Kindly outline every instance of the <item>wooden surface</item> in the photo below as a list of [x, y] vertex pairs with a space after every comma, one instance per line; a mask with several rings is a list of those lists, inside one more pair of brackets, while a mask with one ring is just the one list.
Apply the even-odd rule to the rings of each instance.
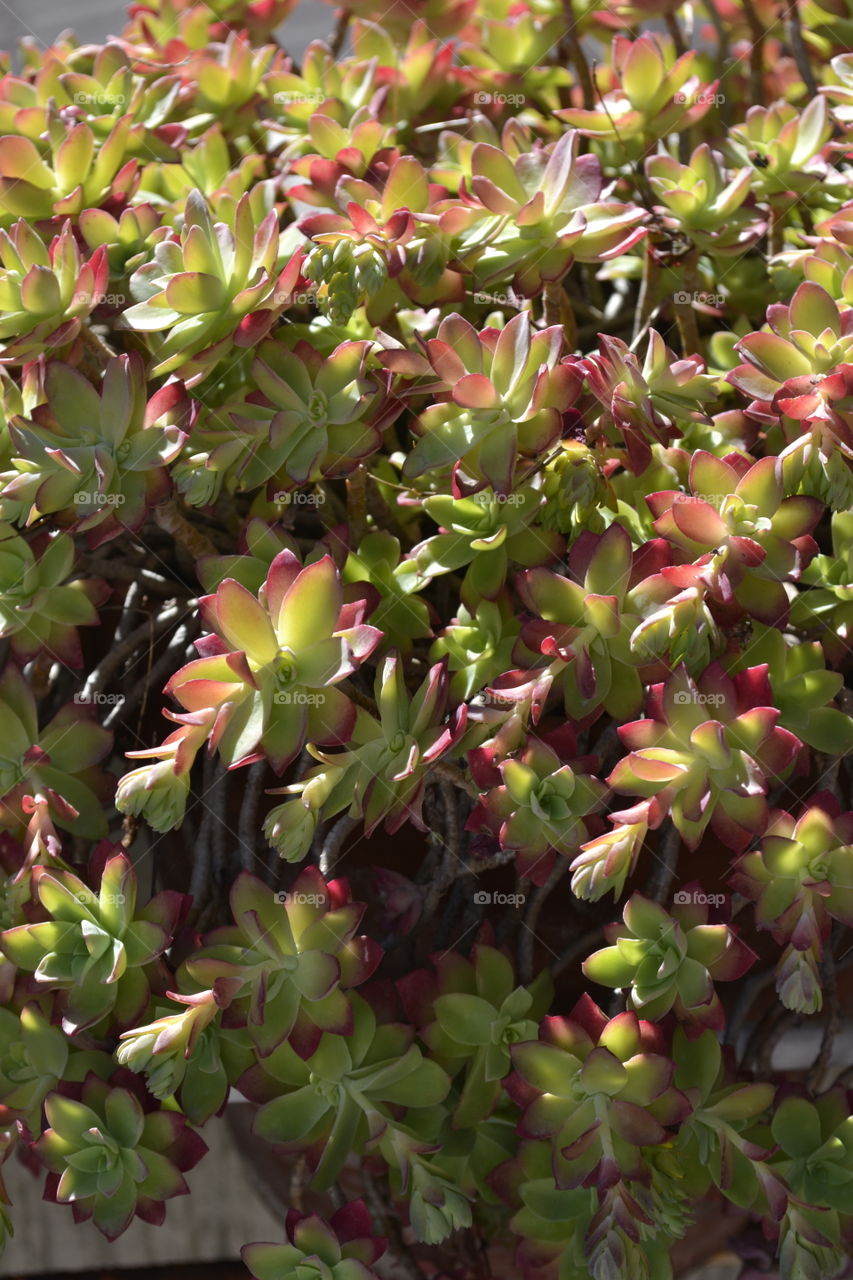
[[41, 1200], [43, 1178], [36, 1179], [13, 1158], [3, 1168], [13, 1205], [14, 1237], [0, 1261], [0, 1277], [33, 1276], [71, 1271], [91, 1276], [107, 1268], [119, 1272], [129, 1268], [170, 1264], [238, 1259], [241, 1245], [253, 1241], [284, 1241], [283, 1224], [265, 1207], [249, 1184], [247, 1172], [228, 1126], [216, 1118], [204, 1127], [203, 1135], [211, 1151], [186, 1177], [192, 1194], [168, 1201], [164, 1226], [153, 1227], [138, 1220], [112, 1245], [90, 1224], [74, 1225], [70, 1208]]

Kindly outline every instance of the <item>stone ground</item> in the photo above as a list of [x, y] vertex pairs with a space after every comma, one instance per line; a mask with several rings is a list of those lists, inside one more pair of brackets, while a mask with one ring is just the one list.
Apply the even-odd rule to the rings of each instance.
[[[47, 44], [63, 29], [72, 28], [82, 42], [103, 41], [107, 35], [118, 33], [123, 25], [125, 5], [119, 0], [0, 0], [0, 49], [15, 49], [19, 40], [27, 36], [36, 38], [41, 44]], [[287, 45], [298, 56], [311, 39], [327, 34], [333, 25], [333, 9], [331, 5], [315, 0], [302, 4], [287, 21]]]

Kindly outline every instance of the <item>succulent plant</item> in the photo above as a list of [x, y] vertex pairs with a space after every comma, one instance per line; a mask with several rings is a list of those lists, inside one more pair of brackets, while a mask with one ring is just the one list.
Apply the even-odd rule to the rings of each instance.
[[[171, 737], [160, 747], [130, 755], [160, 758], [164, 770], [144, 766], [125, 777], [119, 791], [118, 804], [138, 812], [156, 803], [165, 790], [179, 800], [190, 761], [178, 760], [168, 767], [180, 742], [195, 754], [209, 733], [211, 744], [230, 765], [246, 764], [265, 755], [280, 773], [308, 739], [321, 744], [343, 744], [352, 732], [356, 711], [350, 699], [336, 688], [378, 644], [380, 632], [362, 623], [365, 601], [344, 603], [339, 574], [328, 555], [303, 569], [294, 553], [284, 550], [275, 557], [258, 597], [231, 578], [201, 602], [212, 634], [199, 643], [202, 655], [174, 675], [165, 689], [185, 708], [185, 714], [168, 713], [171, 718], [187, 726], [193, 736]], [[173, 826], [177, 811], [168, 801], [165, 819]]]
[[148, 400], [144, 365], [138, 353], [109, 360], [100, 393], [76, 369], [57, 361], [49, 363], [45, 377], [47, 403], [33, 410], [31, 420], [16, 418], [10, 426], [14, 454], [10, 469], [0, 477], [6, 482], [0, 494], [0, 508], [20, 524], [30, 524], [46, 514], [72, 511], [78, 528], [94, 547], [126, 530], [138, 530], [149, 508], [167, 498], [170, 484], [166, 466], [177, 457], [186, 437], [190, 404], [179, 382], [165, 385]]
[[756, 242], [765, 230], [766, 222], [748, 199], [753, 179], [753, 169], [745, 166], [729, 177], [722, 156], [703, 143], [693, 151], [688, 164], [680, 164], [668, 154], [651, 156], [646, 161], [646, 174], [654, 196], [660, 203], [656, 209], [666, 230], [683, 234], [699, 249], [712, 255], [741, 253]]
[[725, 847], [739, 853], [754, 836], [764, 834], [769, 817], [766, 796], [768, 780], [784, 775], [801, 744], [793, 734], [778, 725], [779, 713], [775, 708], [750, 703], [741, 711], [737, 694], [750, 692], [750, 669], [731, 680], [714, 663], [696, 685], [681, 667], [666, 682], [651, 687], [649, 698], [650, 717], [621, 727], [619, 736], [632, 752], [618, 763], [607, 781], [615, 790], [637, 796], [654, 797], [653, 806], [659, 815], [668, 811], [687, 846], [695, 848], [709, 824]]
[[33, 973], [38, 987], [62, 993], [62, 1025], [71, 1033], [103, 1024], [108, 1019], [127, 1027], [147, 1005], [150, 987], [148, 967], [165, 951], [174, 936], [184, 905], [184, 896], [166, 890], [137, 911], [137, 885], [133, 866], [120, 852], [105, 862], [97, 895], [74, 873], [40, 867], [33, 871], [38, 897], [50, 918], [44, 922], [20, 925], [0, 935], [0, 945], [5, 955], [21, 968]]
[[59, 1203], [70, 1203], [77, 1222], [89, 1220], [111, 1241], [118, 1237], [136, 1216], [153, 1223], [163, 1222], [166, 1200], [190, 1191], [182, 1174], [195, 1166], [208, 1149], [179, 1112], [154, 1108], [132, 1088], [136, 1080], [131, 1075], [125, 1088], [125, 1073], [117, 1072], [115, 1087], [92, 1074], [76, 1089], [65, 1084], [62, 1092], [51, 1093], [44, 1103], [49, 1126], [33, 1148], [48, 1171], [45, 1196]]
[[544, 513], [545, 501], [541, 490], [531, 486], [519, 489], [505, 500], [491, 489], [482, 489], [470, 496], [457, 498], [444, 494], [427, 497], [423, 503], [424, 510], [439, 526], [439, 532], [419, 544], [409, 553], [419, 576], [428, 579], [468, 566], [460, 594], [467, 604], [474, 606], [479, 599], [494, 600], [503, 589], [511, 563], [527, 566], [548, 563], [559, 555], [563, 544], [559, 534], [541, 528], [538, 523]]
[[[484, 824], [496, 832], [501, 848], [517, 850], [516, 865], [520, 875], [540, 885], [546, 881], [558, 856], [569, 857], [576, 853], [589, 833], [585, 820], [600, 807], [605, 793], [604, 785], [596, 778], [563, 762], [554, 749], [534, 738], [522, 753], [498, 764], [494, 787], [480, 795], [479, 805], [469, 819], [469, 827]], [[480, 785], [489, 785], [485, 776]]]
[[316, 1214], [307, 1214], [292, 1210], [288, 1213], [286, 1226], [287, 1244], [256, 1243], [243, 1246], [242, 1257], [255, 1280], [287, 1280], [291, 1277], [303, 1277], [308, 1280], [373, 1280], [379, 1275], [372, 1265], [383, 1255], [385, 1242], [374, 1235], [370, 1215], [363, 1201], [351, 1201], [337, 1209], [328, 1222]]
[[181, 1009], [179, 1013], [166, 1012], [152, 1022], [123, 1031], [115, 1055], [120, 1064], [132, 1071], [145, 1074], [147, 1090], [162, 1102], [179, 1093], [183, 1110], [192, 1124], [202, 1124], [225, 1106], [231, 1081], [246, 1067], [245, 1057], [251, 1058], [251, 1051], [237, 1055], [237, 1068], [228, 1058], [229, 1036], [222, 1031], [218, 1021], [222, 1006], [212, 990], [193, 995], [167, 992], [169, 999], [176, 1002]]
[[379, 1023], [370, 1006], [355, 993], [350, 994], [354, 1025], [350, 1037], [325, 1035], [316, 1051], [304, 1062], [287, 1043], [280, 1046], [240, 1082], [241, 1090], [267, 1099], [256, 1114], [254, 1131], [278, 1145], [309, 1142], [318, 1153], [311, 1182], [318, 1190], [333, 1184], [350, 1152], [376, 1140], [391, 1117], [390, 1107], [429, 1108], [444, 1100], [449, 1088], [449, 1079], [436, 1063], [424, 1057], [413, 1041], [412, 1029], [392, 1022]]
[[[668, 1280], [688, 1252], [725, 1244], [750, 1267], [786, 1280], [840, 1280], [853, 1237], [850, 1098], [840, 1075], [853, 838], [849, 675], [853, 600], [853, 191], [850, 166], [853, 25], [844, 0], [709, 2], [548, 0], [344, 0], [330, 34], [295, 59], [288, 0], [133, 0], [126, 24], [102, 45], [63, 36], [0, 58], [0, 1157], [48, 1166], [47, 1194], [114, 1237], [137, 1215], [155, 1224], [203, 1149], [192, 1126], [218, 1123], [234, 1091], [255, 1111], [255, 1140], [295, 1169], [284, 1238], [244, 1250], [254, 1280], [370, 1280], [403, 1265], [445, 1276], [508, 1268], [522, 1280]], [[325, 1221], [319, 1199], [342, 1189], [354, 1201]], [[11, 1231], [9, 1196], [0, 1179], [0, 1249]], [[153, 851], [151, 901], [143, 906], [141, 867]]]
[[739, 979], [756, 959], [726, 923], [708, 923], [708, 905], [687, 900], [690, 891], [680, 891], [671, 913], [654, 901], [635, 893], [624, 907], [624, 925], [611, 926], [606, 933], [611, 945], [587, 957], [582, 967], [587, 977], [603, 985], [630, 989], [629, 1004], [632, 1009], [652, 1021], [660, 1021], [673, 1007], [679, 1019], [721, 1028], [725, 1017], [714, 987], [714, 981]]
[[76, 627], [96, 625], [98, 618], [97, 605], [102, 604], [109, 592], [108, 584], [102, 580], [77, 578], [67, 581], [75, 559], [73, 540], [65, 535], [36, 540], [35, 548], [8, 525], [0, 525], [0, 637], [10, 639], [13, 652], [25, 661], [44, 649], [73, 666], [82, 666], [82, 656]]
[[278, 236], [275, 216], [272, 212], [256, 227], [248, 196], [242, 198], [235, 211], [233, 228], [213, 222], [205, 198], [196, 190], [187, 195], [180, 241], [166, 238], [154, 247], [154, 259], [140, 266], [131, 277], [130, 288], [136, 304], [123, 312], [123, 323], [135, 332], [156, 335], [150, 340], [156, 360], [155, 376], [183, 368], [188, 381], [197, 381], [233, 346], [253, 347], [265, 334], [286, 305], [298, 279], [301, 260], [297, 255], [277, 275]]
[[252, 1042], [265, 1057], [286, 1039], [303, 1059], [315, 1053], [324, 1031], [350, 1035], [354, 1021], [345, 990], [366, 980], [381, 958], [381, 951], [370, 939], [355, 936], [365, 905], [352, 902], [345, 881], [332, 881], [327, 885], [316, 868], [306, 868], [285, 894], [273, 894], [262, 882], [244, 871], [234, 884], [230, 895], [235, 924], [218, 929], [204, 938], [202, 946], [183, 964], [184, 979], [203, 989], [212, 989], [229, 1022], [245, 1023]]
[[0, 364], [16, 366], [45, 352], [60, 356], [80, 334], [82, 325], [107, 290], [108, 264], [104, 247], [96, 248], [89, 259], [84, 258], [74, 238], [70, 222], [66, 221], [47, 247], [34, 228], [24, 220], [18, 220], [9, 231], [0, 230], [0, 307], [4, 315], [0, 322]]
[[521, 312], [501, 330], [487, 329], [479, 333], [461, 316], [456, 313], [442, 320], [435, 339], [428, 340], [425, 357], [405, 354], [391, 366], [422, 374], [434, 374], [440, 381], [443, 398], [424, 409], [414, 426], [419, 439], [407, 457], [403, 473], [414, 478], [430, 472], [452, 472], [458, 496], [491, 486], [497, 495], [510, 495], [516, 475], [520, 478], [519, 456], [525, 471], [555, 443], [561, 431], [561, 415], [569, 408], [579, 380], [570, 366], [558, 363], [562, 342], [561, 331], [555, 327], [532, 333], [528, 316]]
[[588, 996], [581, 999], [568, 1018], [548, 1017], [541, 1024], [539, 1040], [513, 1046], [511, 1053], [519, 1085], [509, 1084], [523, 1106], [521, 1133], [528, 1138], [547, 1138], [551, 1143], [554, 1174], [558, 1188], [576, 1188], [588, 1180], [602, 1193], [622, 1178], [638, 1177], [642, 1169], [641, 1149], [667, 1142], [667, 1127], [684, 1119], [691, 1110], [687, 1098], [672, 1085], [674, 1066], [663, 1054], [663, 1042], [655, 1027], [629, 1011], [609, 1020]]
[[21, 217], [36, 220], [79, 215], [82, 211], [112, 199], [120, 200], [133, 194], [138, 164], [129, 154], [130, 120], [126, 117], [118, 120], [106, 138], [97, 139], [90, 125], [81, 122], [68, 129], [58, 111], [47, 112], [46, 151], [24, 136], [0, 136], [0, 211], [10, 218]]
[[[388, 377], [367, 371], [368, 342], [345, 342], [325, 359], [305, 342], [299, 341], [292, 352], [272, 342], [262, 344], [252, 368], [253, 378], [264, 400], [262, 419], [268, 421], [268, 434], [236, 468], [241, 487], [250, 488], [274, 480], [287, 489], [328, 477], [348, 474], [381, 443], [382, 433], [403, 406], [389, 398]], [[239, 429], [245, 422], [237, 413], [232, 420]], [[242, 440], [235, 434], [232, 449], [239, 450]], [[211, 459], [212, 466], [218, 462], [218, 450]]]
[[59, 1028], [51, 1025], [37, 1001], [31, 1001], [18, 1013], [6, 1008], [0, 1010], [0, 1027], [2, 1031], [3, 1055], [0, 1059], [0, 1106], [4, 1117], [19, 1115], [31, 1131], [39, 1131], [42, 1104], [64, 1074], [69, 1053], [67, 1040]]
[[553, 146], [514, 156], [485, 142], [475, 144], [471, 157], [471, 223], [459, 240], [458, 253], [483, 287], [509, 281], [522, 297], [540, 292], [545, 281], [558, 281], [575, 261], [599, 261], [625, 253], [643, 236], [643, 211], [635, 206], [602, 198], [603, 182], [600, 162], [595, 155], [579, 155], [580, 136], [570, 129]]
[[[853, 830], [851, 814], [839, 814], [837, 802], [828, 796], [807, 807], [797, 819], [785, 812], [775, 813], [759, 848], [742, 855], [734, 867], [732, 887], [754, 902], [757, 927], [772, 930], [775, 940], [791, 944], [807, 964], [811, 954], [816, 964], [821, 959], [833, 919], [848, 924], [853, 910], [850, 898], [850, 875], [853, 858]], [[798, 998], [796, 984], [786, 990], [783, 979], [788, 970], [784, 961], [780, 963], [778, 988], [783, 1002], [791, 1007], [802, 1007], [803, 997]], [[808, 1006], [812, 1011], [821, 1007], [820, 984], [808, 985]]]
[[667, 490], [648, 496], [647, 501], [655, 517], [654, 529], [673, 543], [683, 561], [702, 564], [702, 577], [710, 593], [723, 605], [734, 604], [771, 627], [784, 621], [788, 612], [788, 598], [783, 583], [797, 577], [817, 548], [809, 535], [822, 514], [819, 500], [803, 496], [785, 497], [779, 461], [768, 456], [752, 464], [737, 454], [721, 459], [705, 451], [696, 451], [690, 466], [690, 494]]
[[107, 825], [100, 801], [109, 790], [106, 777], [97, 767], [109, 750], [113, 736], [94, 720], [93, 707], [82, 702], [65, 704], [47, 725], [39, 729], [36, 701], [32, 690], [17, 667], [9, 664], [0, 676], [0, 712], [5, 733], [0, 760], [0, 828], [22, 835], [33, 809], [43, 807], [50, 820], [63, 829], [95, 840], [106, 834]]
[[640, 619], [631, 609], [630, 583], [634, 564], [630, 536], [622, 526], [614, 522], [601, 536], [585, 531], [574, 543], [568, 561], [569, 576], [562, 576], [543, 568], [530, 569], [521, 574], [517, 588], [534, 618], [523, 625], [515, 659], [523, 665], [528, 654], [540, 662], [551, 659], [544, 675], [535, 677], [547, 689], [552, 682], [562, 691], [567, 713], [578, 721], [601, 705], [613, 715], [629, 715], [641, 705], [642, 685], [638, 671], [639, 660], [630, 649], [630, 637]]
[[623, 145], [633, 143], [638, 150], [645, 144], [675, 131], [680, 132], [701, 120], [714, 105], [714, 94], [718, 82], [704, 83], [694, 69], [698, 51], [692, 49], [675, 58], [671, 43], [658, 36], [644, 34], [634, 39], [617, 34], [611, 46], [612, 63], [599, 106], [591, 109], [567, 108], [558, 112], [558, 116], [590, 138], [615, 141]]
[[844, 1098], [838, 1089], [812, 1102], [795, 1095], [784, 1097], [773, 1117], [771, 1134], [780, 1148], [770, 1167], [791, 1187], [791, 1200], [779, 1228], [781, 1273], [786, 1280], [798, 1275], [810, 1278], [836, 1270], [843, 1265], [842, 1215], [846, 1213], [850, 1183], [853, 1179], [853, 1131]]

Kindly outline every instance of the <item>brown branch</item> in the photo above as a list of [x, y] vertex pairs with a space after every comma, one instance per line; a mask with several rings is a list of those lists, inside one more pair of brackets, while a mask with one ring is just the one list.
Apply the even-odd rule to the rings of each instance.
[[584, 110], [592, 110], [595, 102], [595, 92], [593, 80], [588, 61], [577, 33], [578, 21], [574, 13], [573, 0], [561, 0], [566, 29], [559, 46], [561, 56], [572, 62], [583, 94]]
[[153, 513], [156, 523], [176, 541], [188, 554], [194, 562], [205, 556], [217, 554], [217, 549], [207, 536], [190, 523], [181, 510], [176, 499], [172, 497], [165, 502], [155, 507]]
[[752, 0], [743, 0], [743, 8], [749, 29], [752, 42], [750, 53], [750, 90], [752, 105], [762, 105], [763, 91], [763, 55], [766, 32], [758, 17]]

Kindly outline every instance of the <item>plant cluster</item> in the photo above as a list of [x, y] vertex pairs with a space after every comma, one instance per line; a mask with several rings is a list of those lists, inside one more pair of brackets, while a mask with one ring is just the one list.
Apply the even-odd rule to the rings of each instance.
[[[253, 1137], [280, 1157], [283, 1240], [247, 1243], [243, 1259], [256, 1280], [371, 1280], [387, 1265], [474, 1280], [506, 1251], [522, 1280], [671, 1280], [679, 1242], [723, 1241], [783, 1280], [840, 1278], [853, 1244], [853, 1119], [836, 1049], [853, 954], [853, 708], [847, 687], [853, 632], [853, 32], [844, 4], [753, 0], [415, 0], [407, 6], [343, 0], [333, 34], [296, 58], [288, 45], [289, 0], [140, 0], [119, 36], [100, 47], [63, 38], [0, 70], [0, 1163], [14, 1152], [44, 1176], [44, 1194], [114, 1239], [137, 1217], [157, 1224], [207, 1147], [200, 1133], [237, 1092], [253, 1110]], [[806, 1017], [818, 1028], [818, 1056], [783, 1072], [774, 1049]], [[0, 1243], [13, 1220], [0, 1180]]]

